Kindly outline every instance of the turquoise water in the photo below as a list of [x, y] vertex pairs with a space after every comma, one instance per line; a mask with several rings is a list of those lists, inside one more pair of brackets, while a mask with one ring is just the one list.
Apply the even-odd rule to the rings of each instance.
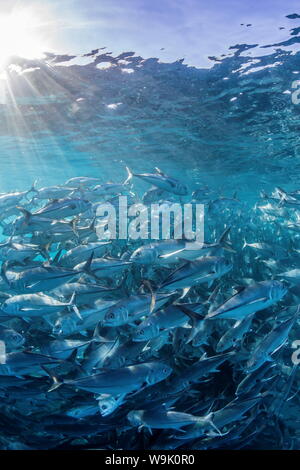
[[[230, 196], [235, 191], [246, 193], [248, 197], [256, 197], [258, 187], [268, 189], [276, 185], [293, 188], [297, 182], [299, 166], [298, 157], [299, 140], [298, 127], [300, 105], [294, 105], [291, 98], [292, 82], [297, 79], [299, 56], [279, 47], [277, 52], [268, 55], [268, 49], [260, 48], [258, 57], [251, 58], [251, 49], [241, 46], [208, 69], [197, 69], [180, 62], [165, 64], [156, 59], [144, 59], [127, 52], [116, 58], [108, 54], [92, 57], [87, 65], [71, 65], [45, 61], [33, 63], [25, 61], [7, 73], [8, 77], [3, 83], [5, 97], [1, 106], [1, 120], [0, 135], [2, 161], [1, 188], [5, 191], [14, 188], [25, 189], [36, 178], [43, 185], [63, 183], [67, 178], [81, 174], [101, 176], [103, 180], [124, 178], [126, 164], [136, 171], [152, 171], [154, 165], [174, 175], [183, 174], [192, 187], [207, 184]], [[99, 66], [111, 64], [109, 68], [99, 70]]]
[[[299, 209], [277, 198], [275, 212], [286, 208], [287, 216], [258, 214], [256, 206], [269, 202], [260, 196], [264, 192], [270, 195], [278, 186], [288, 193], [299, 190], [300, 160], [300, 105], [292, 101], [298, 85], [293, 83], [300, 75], [300, 53], [294, 48], [300, 41], [299, 30], [291, 31], [286, 41], [279, 44], [235, 45], [221, 58], [211, 57], [211, 68], [198, 68], [190, 66], [181, 60], [173, 63], [165, 63], [157, 58], [144, 58], [133, 52], [125, 52], [119, 56], [99, 52], [88, 57], [48, 56], [41, 60], [12, 59], [1, 82], [0, 117], [0, 193], [29, 189], [35, 180], [38, 188], [63, 184], [70, 178], [80, 176], [98, 177], [104, 182], [122, 182], [127, 178], [126, 165], [136, 173], [153, 172], [155, 167], [185, 183], [191, 194], [199, 189], [207, 193], [198, 200], [206, 204], [207, 216], [205, 230], [209, 242], [215, 242], [225, 228], [231, 227], [230, 241], [233, 252], [225, 254], [235, 267], [221, 284], [220, 303], [249, 283], [275, 279], [278, 273], [299, 268]], [[249, 412], [249, 433], [241, 428], [240, 439], [233, 438], [223, 445], [215, 439], [208, 443], [191, 440], [185, 446], [169, 440], [168, 433], [154, 431], [154, 437], [143, 437], [134, 430], [118, 438], [105, 434], [91, 438], [84, 421], [78, 431], [74, 423], [71, 432], [66, 421], [61, 437], [58, 418], [66, 415], [68, 400], [68, 393], [58, 398], [59, 406], [42, 411], [43, 401], [27, 415], [23, 408], [18, 409], [22, 417], [9, 437], [17, 446], [35, 448], [82, 448], [152, 448], [299, 448], [299, 428], [290, 418], [299, 412], [299, 400], [295, 398], [282, 414], [272, 415], [273, 402], [268, 401], [264, 409], [257, 411], [253, 423]], [[192, 413], [200, 415], [208, 411], [215, 400], [215, 409], [220, 409], [235, 398], [235, 387], [243, 375], [243, 367], [232, 370], [227, 365], [213, 383], [220, 396], [212, 398], [209, 382], [201, 387], [200, 399], [193, 402]], [[279, 305], [263, 313], [246, 343], [250, 347], [273, 327], [285, 308], [298, 306], [299, 300], [299, 284], [290, 283], [287, 288], [294, 289]], [[299, 324], [295, 326], [287, 347], [277, 361], [279, 384], [271, 382], [276, 393], [288, 382], [292, 368], [291, 355], [291, 341], [300, 338]], [[214, 356], [217, 337], [227, 329], [225, 320], [213, 333], [208, 346], [196, 351], [194, 357], [188, 348], [187, 361], [201, 357], [204, 352]], [[271, 256], [245, 250], [244, 242], [252, 243], [265, 242], [275, 249]], [[134, 190], [140, 197], [149, 188], [149, 184], [135, 179]], [[215, 285], [200, 290], [201, 301], [206, 305]], [[27, 346], [39, 347], [40, 336], [28, 333]], [[33, 425], [33, 436], [18, 437], [29, 422]], [[2, 448], [9, 448], [4, 431], [0, 439]], [[183, 399], [178, 409], [185, 412], [189, 409]], [[39, 428], [41, 418], [46, 420], [47, 430]], [[289, 393], [299, 386], [299, 374]], [[286, 251], [281, 259], [275, 245]], [[118, 418], [126, 428], [121, 410], [121, 418], [113, 416], [112, 423]], [[207, 407], [201, 408], [201, 400], [207, 400]], [[137, 246], [128, 246], [130, 254]], [[173, 355], [167, 349], [163, 357]], [[51, 436], [51, 444], [45, 442], [47, 436]], [[72, 438], [83, 439], [72, 444]], [[293, 229], [287, 228], [286, 223], [293, 224]], [[41, 344], [46, 340], [41, 333]], [[240, 433], [236, 426], [232, 431]]]

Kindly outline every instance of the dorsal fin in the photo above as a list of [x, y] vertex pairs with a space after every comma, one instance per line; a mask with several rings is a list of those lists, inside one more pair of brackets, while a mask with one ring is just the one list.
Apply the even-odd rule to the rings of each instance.
[[20, 206], [16, 206], [17, 209], [20, 210], [20, 211], [24, 216], [26, 219], [27, 221], [32, 215], [32, 213], [26, 209]]
[[89, 227], [90, 230], [93, 231], [94, 231], [95, 228], [96, 218], [95, 216], [91, 223]]
[[156, 172], [160, 175], [163, 176], [167, 176], [165, 174], [160, 168], [156, 167], [155, 168]]

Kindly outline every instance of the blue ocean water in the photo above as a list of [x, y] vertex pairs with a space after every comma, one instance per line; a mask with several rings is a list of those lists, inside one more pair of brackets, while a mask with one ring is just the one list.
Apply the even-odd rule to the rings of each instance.
[[[42, 60], [11, 59], [1, 83], [0, 116], [0, 148], [1, 156], [0, 193], [29, 189], [35, 180], [38, 188], [64, 184], [68, 179], [79, 176], [98, 177], [103, 182], [122, 182], [127, 178], [126, 166], [136, 173], [152, 173], [155, 167], [187, 184], [190, 193], [201, 191], [197, 201], [204, 203], [207, 211], [206, 236], [210, 242], [215, 242], [225, 228], [231, 227], [230, 241], [233, 252], [228, 254], [234, 265], [232, 272], [221, 285], [222, 294], [219, 303], [253, 282], [277, 279], [279, 273], [299, 268], [299, 220], [297, 207], [300, 169], [299, 150], [300, 104], [295, 93], [300, 86], [299, 52], [288, 48], [300, 42], [299, 31], [292, 30], [290, 37], [280, 44], [235, 45], [222, 57], [211, 57], [212, 67], [198, 68], [185, 64], [184, 59], [168, 64], [157, 58], [144, 58], [130, 51], [117, 56], [101, 51], [84, 57], [46, 55]], [[294, 394], [299, 382], [299, 374], [288, 391], [289, 380], [293, 371], [291, 340], [300, 338], [299, 324], [295, 325], [287, 347], [283, 349], [277, 363], [279, 370], [272, 383], [259, 391], [267, 401], [256, 413], [246, 413], [246, 429], [228, 428], [234, 435], [226, 441], [226, 425], [223, 437], [205, 436], [207, 440], [191, 439], [183, 444], [173, 441], [166, 431], [154, 431], [154, 436], [127, 432], [122, 415], [113, 416], [112, 425], [123, 430], [117, 437], [102, 420], [103, 432], [91, 432], [87, 421], [66, 423], [63, 418], [68, 410], [68, 393], [61, 396], [51, 410], [49, 396], [43, 412], [44, 395], [27, 414], [21, 406], [17, 407], [8, 400], [7, 405], [15, 412], [15, 423], [6, 435], [2, 425], [1, 448], [75, 448], [196, 448], [299, 448], [299, 426], [290, 418], [299, 412], [299, 398], [295, 396], [281, 414], [272, 414], [274, 403], [267, 394], [281, 401]], [[235, 388], [246, 369], [242, 367], [223, 367], [220, 378], [212, 379], [218, 395], [210, 396], [210, 385], [204, 382], [198, 398], [194, 400], [192, 410], [195, 415], [204, 415], [210, 408], [221, 409], [235, 398]], [[279, 305], [262, 313], [260, 322], [254, 324], [255, 336], [249, 339], [246, 350], [264, 337], [287, 314], [284, 309], [296, 307], [299, 302], [298, 282], [287, 283], [292, 291]], [[196, 351], [198, 359], [206, 352], [210, 356], [216, 354], [216, 341], [227, 328], [226, 320], [213, 332], [207, 347]], [[271, 255], [259, 248], [247, 251], [246, 243], [266, 243], [274, 249]], [[133, 189], [141, 195], [150, 188], [147, 183], [135, 180]], [[28, 345], [38, 349], [40, 336], [27, 332]], [[213, 290], [210, 285], [199, 293], [204, 303]], [[256, 208], [272, 203], [273, 214]], [[179, 402], [178, 411], [189, 412], [185, 401]], [[47, 429], [39, 428], [39, 419], [46, 417]], [[284, 189], [284, 196], [274, 196], [275, 187]], [[30, 423], [34, 433], [21, 435]], [[7, 409], [3, 409], [4, 424], [7, 430]], [[186, 360], [189, 365], [193, 353], [188, 350]], [[279, 247], [286, 252], [281, 256]]]
[[298, 77], [298, 53], [291, 54], [285, 43], [269, 56], [267, 48], [260, 48], [261, 55], [251, 56], [252, 46], [238, 45], [224, 58], [216, 58], [211, 68], [200, 69], [186, 65], [181, 61], [169, 64], [154, 58], [145, 59], [130, 52], [114, 57], [107, 53], [92, 56], [86, 65], [72, 65], [68, 62], [56, 63], [64, 58], [40, 61], [17, 60], [7, 70], [7, 79], [2, 82], [1, 125], [2, 172], [1, 189], [8, 190], [13, 188], [25, 189], [37, 178], [43, 185], [63, 183], [66, 179], [79, 174], [100, 176], [103, 180], [124, 178], [126, 164], [136, 171], [151, 171], [157, 165], [174, 175], [183, 175], [193, 187], [207, 184], [230, 196], [235, 191], [247, 193], [248, 197], [256, 197], [258, 188], [270, 189], [276, 185], [294, 189], [298, 173], [298, 140], [297, 125], [300, 107], [292, 103], [292, 84]]

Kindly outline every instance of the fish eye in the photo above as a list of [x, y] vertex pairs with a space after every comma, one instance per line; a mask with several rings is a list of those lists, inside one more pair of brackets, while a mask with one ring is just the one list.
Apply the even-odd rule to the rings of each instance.
[[144, 335], [144, 330], [142, 329], [140, 330], [139, 330], [138, 334], [140, 335]]
[[110, 319], [114, 319], [115, 317], [114, 313], [109, 313], [111, 314], [107, 317]]
[[108, 408], [107, 405], [103, 404], [102, 406], [101, 404], [101, 409], [104, 410], [106, 410]]

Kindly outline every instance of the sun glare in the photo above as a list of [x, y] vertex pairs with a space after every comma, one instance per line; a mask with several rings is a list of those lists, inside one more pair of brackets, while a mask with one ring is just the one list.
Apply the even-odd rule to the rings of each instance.
[[13, 12], [9, 15], [4, 15], [0, 16], [0, 66], [3, 66], [10, 56], [19, 56], [27, 58], [36, 58], [41, 56], [45, 49], [42, 39], [42, 24], [32, 11], [22, 10]]

